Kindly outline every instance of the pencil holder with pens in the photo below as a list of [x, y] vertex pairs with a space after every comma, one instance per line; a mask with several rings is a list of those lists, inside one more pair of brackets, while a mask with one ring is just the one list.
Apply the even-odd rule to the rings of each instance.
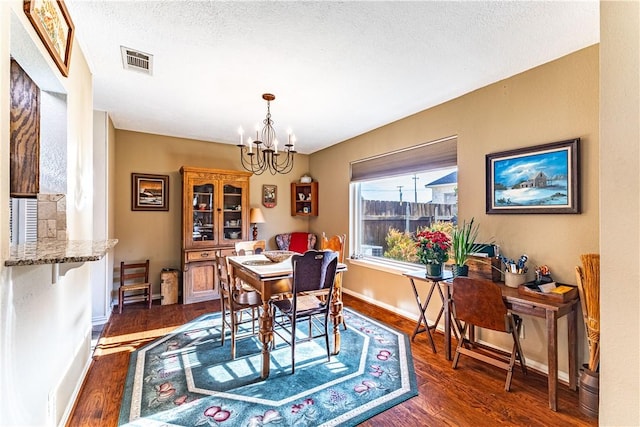
[[519, 285], [527, 282], [527, 273], [513, 273], [509, 271], [505, 271], [505, 275], [504, 280], [506, 286], [514, 288], [518, 288]]

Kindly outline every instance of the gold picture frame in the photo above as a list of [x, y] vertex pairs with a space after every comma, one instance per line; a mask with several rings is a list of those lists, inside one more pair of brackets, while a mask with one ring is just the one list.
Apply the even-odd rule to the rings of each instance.
[[169, 211], [169, 175], [163, 175], [132, 173], [132, 187], [131, 198], [132, 202], [131, 211]]
[[32, 24], [63, 76], [67, 77], [68, 75], [74, 31], [74, 25], [63, 0], [24, 0], [23, 7], [25, 13]]

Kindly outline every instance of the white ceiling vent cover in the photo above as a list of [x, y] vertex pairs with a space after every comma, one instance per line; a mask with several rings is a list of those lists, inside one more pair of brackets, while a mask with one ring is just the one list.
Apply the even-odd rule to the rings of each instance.
[[153, 55], [122, 46], [121, 45], [121, 50], [123, 65], [124, 69], [129, 70], [133, 70], [141, 72], [147, 74], [152, 75], [153, 67]]

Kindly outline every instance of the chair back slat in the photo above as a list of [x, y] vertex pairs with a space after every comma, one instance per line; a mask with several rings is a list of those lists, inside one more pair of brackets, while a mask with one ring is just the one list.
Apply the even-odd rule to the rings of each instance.
[[255, 241], [241, 241], [235, 243], [235, 253], [238, 255], [246, 255], [259, 254], [266, 250], [266, 240], [257, 240]]
[[147, 283], [149, 280], [149, 259], [144, 262], [138, 263], [131, 263], [121, 262], [120, 269], [120, 284], [123, 285], [138, 283]]
[[455, 317], [459, 320], [484, 328], [490, 329], [503, 332], [510, 332], [510, 323], [506, 320], [508, 312], [507, 308], [503, 300], [500, 287], [495, 283], [491, 281], [482, 279], [476, 279], [465, 277], [456, 277], [453, 282], [452, 298], [455, 312]]
[[323, 231], [320, 243], [320, 249], [325, 250], [331, 250], [336, 252], [339, 254], [338, 258], [338, 262], [343, 263], [344, 261], [344, 248], [346, 240], [346, 234], [340, 234], [332, 236], [329, 239]]
[[229, 270], [227, 262], [227, 258], [224, 256], [217, 256], [216, 261], [218, 272], [218, 279], [219, 287], [220, 291], [229, 294], [231, 290], [231, 279], [229, 274]]

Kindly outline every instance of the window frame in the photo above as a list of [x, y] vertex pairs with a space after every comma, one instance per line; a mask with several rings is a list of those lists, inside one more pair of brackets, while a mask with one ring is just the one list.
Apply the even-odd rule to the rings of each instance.
[[[418, 264], [386, 258], [382, 256], [362, 255], [361, 240], [363, 233], [361, 217], [362, 213], [361, 192], [361, 184], [368, 181], [377, 180], [431, 170], [435, 171], [446, 168], [457, 167], [457, 136], [452, 136], [431, 142], [360, 160], [351, 163], [351, 179], [349, 185], [349, 246], [350, 262], [367, 267], [391, 273], [400, 274], [408, 270], [417, 268]], [[416, 170], [416, 161], [406, 171], [402, 171], [391, 166], [389, 175], [380, 176], [374, 171], [369, 180], [361, 175], [353, 179], [353, 165], [371, 160], [377, 161], [389, 155], [391, 159], [399, 154], [405, 156], [413, 150], [425, 150], [427, 154], [431, 145], [443, 142], [448, 143], [453, 142], [453, 156], [456, 164], [450, 164], [451, 158], [444, 161], [450, 163], [443, 167], [441, 152], [437, 155], [438, 160], [431, 165], [428, 161], [425, 169]]]

